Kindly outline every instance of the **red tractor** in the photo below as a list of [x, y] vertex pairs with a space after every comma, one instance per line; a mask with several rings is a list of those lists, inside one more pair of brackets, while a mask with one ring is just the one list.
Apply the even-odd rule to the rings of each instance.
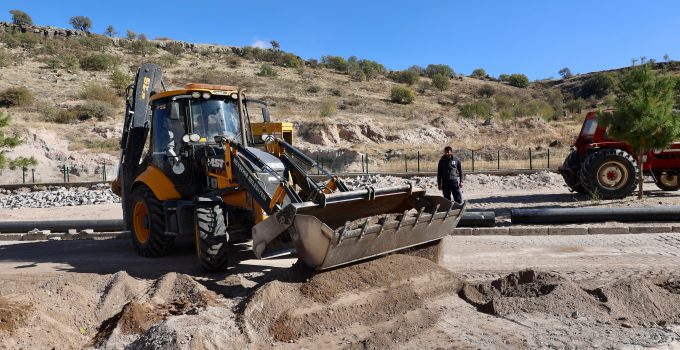
[[[558, 171], [563, 177], [570, 190], [599, 197], [603, 199], [618, 199], [626, 197], [634, 192], [638, 184], [638, 171], [642, 170], [644, 175], [651, 175], [659, 188], [665, 191], [675, 191], [680, 189], [678, 178], [680, 171], [680, 142], [674, 142], [667, 149], [650, 151], [643, 155], [640, 161], [628, 143], [608, 138], [606, 128], [598, 125], [597, 112], [591, 111], [586, 116], [580, 133], [571, 151]], [[642, 161], [642, 168], [637, 166]]]

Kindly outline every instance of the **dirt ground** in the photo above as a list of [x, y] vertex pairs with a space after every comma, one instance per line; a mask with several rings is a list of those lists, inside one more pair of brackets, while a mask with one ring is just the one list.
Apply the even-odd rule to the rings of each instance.
[[[319, 348], [365, 349], [437, 349], [578, 348], [633, 349], [651, 348], [672, 349], [680, 346], [680, 235], [670, 233], [662, 234], [559, 236], [450, 236], [429, 250], [393, 255], [318, 274], [296, 263], [296, 259], [254, 260], [244, 245], [234, 247], [234, 267], [226, 274], [205, 274], [200, 271], [191, 241], [179, 241], [169, 256], [155, 259], [138, 257], [127, 239], [67, 241], [0, 242], [0, 348], [202, 349]], [[472, 208], [504, 210], [517, 206], [592, 205], [627, 206], [641, 204], [635, 200], [592, 202], [552, 189], [528, 191], [508, 192], [489, 197], [466, 192]], [[0, 213], [3, 220], [52, 219], [58, 215], [87, 219], [119, 217], [119, 204], [65, 208], [6, 210]], [[676, 197], [652, 191], [644, 206], [677, 203]]]

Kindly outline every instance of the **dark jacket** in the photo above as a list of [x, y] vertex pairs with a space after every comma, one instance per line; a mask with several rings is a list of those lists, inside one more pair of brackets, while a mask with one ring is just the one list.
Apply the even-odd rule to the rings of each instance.
[[447, 158], [446, 156], [442, 156], [438, 163], [437, 180], [438, 185], [441, 185], [443, 180], [458, 180], [463, 181], [464, 177], [461, 164], [460, 159], [454, 156], [451, 158]]

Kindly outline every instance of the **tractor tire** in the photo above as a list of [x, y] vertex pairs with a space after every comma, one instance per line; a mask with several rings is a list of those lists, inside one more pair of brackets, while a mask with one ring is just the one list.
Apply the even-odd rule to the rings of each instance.
[[676, 191], [680, 189], [680, 183], [678, 175], [669, 175], [664, 172], [654, 172], [654, 179], [655, 183], [661, 190], [666, 191]]
[[228, 243], [229, 237], [222, 208], [218, 205], [207, 207], [196, 207], [196, 242], [197, 254], [203, 269], [209, 272], [223, 272], [227, 270], [228, 266]]
[[141, 255], [147, 257], [156, 257], [165, 255], [174, 242], [176, 235], [166, 233], [165, 228], [165, 216], [162, 202], [158, 200], [150, 189], [146, 185], [141, 185], [133, 189], [132, 194], [132, 207], [130, 213], [130, 225], [133, 244], [137, 252]]
[[580, 182], [584, 189], [593, 197], [597, 196], [602, 199], [620, 199], [630, 195], [634, 192], [638, 184], [638, 168], [637, 163], [633, 157], [628, 153], [622, 150], [616, 149], [603, 149], [588, 156], [583, 163], [580, 174]]
[[560, 172], [566, 184], [570, 190], [579, 193], [584, 194], [588, 194], [581, 184], [580, 179], [580, 169], [581, 165], [578, 153], [575, 149], [566, 157]]

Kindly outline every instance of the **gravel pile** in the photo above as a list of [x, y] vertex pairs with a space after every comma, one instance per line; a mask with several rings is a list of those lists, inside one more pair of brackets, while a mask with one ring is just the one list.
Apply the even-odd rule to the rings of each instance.
[[[487, 191], [491, 192], [521, 190], [546, 189], [563, 189], [565, 185], [561, 175], [551, 172], [545, 171], [531, 174], [523, 174], [511, 176], [502, 176], [482, 174], [470, 174], [465, 177], [464, 186], [464, 191]], [[377, 187], [398, 186], [410, 181], [417, 187], [423, 188], [430, 192], [438, 192], [437, 187], [436, 177], [422, 177], [416, 176], [409, 179], [404, 179], [399, 177], [376, 175], [366, 175], [343, 179], [348, 187], [355, 189], [367, 185]]]
[[120, 203], [120, 198], [112, 192], [109, 185], [103, 184], [99, 184], [90, 188], [82, 187], [69, 188], [57, 186], [50, 186], [46, 188], [35, 188], [32, 192], [29, 188], [24, 188], [10, 192], [0, 198], [0, 208], [9, 208], [13, 209], [22, 208], [45, 208], [97, 204]]

